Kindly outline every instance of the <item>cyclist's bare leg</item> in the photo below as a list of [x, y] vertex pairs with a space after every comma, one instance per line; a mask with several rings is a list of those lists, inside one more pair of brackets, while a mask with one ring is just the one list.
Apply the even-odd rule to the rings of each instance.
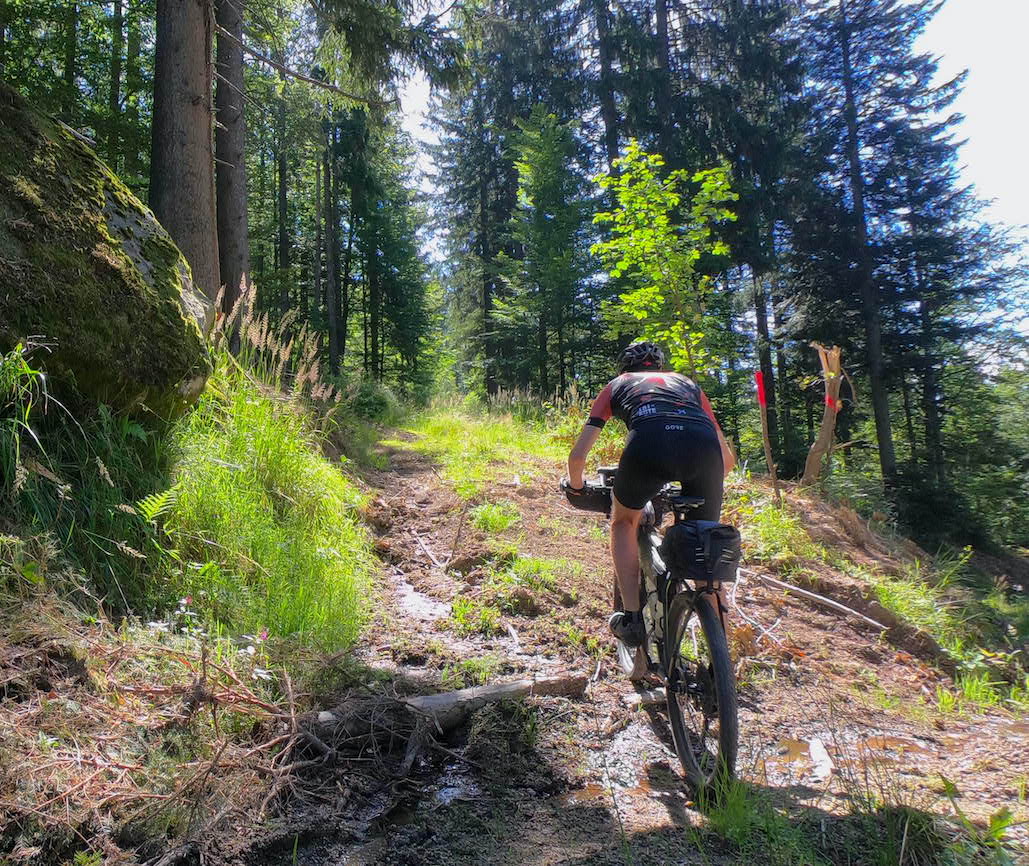
[[616, 497], [612, 496], [612, 505], [610, 545], [618, 587], [624, 611], [639, 611], [639, 590], [640, 572], [637, 535], [637, 530], [643, 510], [631, 509], [621, 504]]

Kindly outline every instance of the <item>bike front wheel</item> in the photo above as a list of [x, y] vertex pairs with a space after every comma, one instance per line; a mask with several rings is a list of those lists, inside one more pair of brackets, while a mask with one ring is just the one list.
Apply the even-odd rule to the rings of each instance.
[[727, 642], [712, 596], [685, 591], [676, 596], [669, 611], [666, 651], [667, 689], [667, 710], [675, 748], [688, 781], [697, 791], [734, 776], [738, 744], [738, 713], [735, 683]]

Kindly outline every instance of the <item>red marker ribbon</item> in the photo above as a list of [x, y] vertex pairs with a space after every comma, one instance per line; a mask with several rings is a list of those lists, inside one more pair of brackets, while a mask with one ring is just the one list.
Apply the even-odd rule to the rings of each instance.
[[761, 371], [755, 371], [755, 380], [757, 387], [757, 398], [760, 406], [765, 407], [767, 406], [767, 401], [764, 383], [763, 374]]

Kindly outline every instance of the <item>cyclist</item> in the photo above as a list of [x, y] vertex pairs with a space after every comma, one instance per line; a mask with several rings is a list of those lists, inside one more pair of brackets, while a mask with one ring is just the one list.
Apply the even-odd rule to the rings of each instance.
[[706, 503], [695, 513], [696, 519], [719, 521], [724, 479], [736, 462], [703, 390], [685, 375], [666, 371], [663, 351], [651, 341], [633, 343], [620, 353], [617, 363], [618, 375], [603, 388], [593, 403], [589, 418], [568, 457], [568, 484], [573, 494], [583, 489], [586, 458], [606, 422], [613, 416], [627, 424], [628, 435], [614, 482], [610, 543], [616, 578], [615, 611], [609, 620], [612, 633], [630, 649], [639, 646], [645, 640], [645, 626], [640, 612], [637, 528], [646, 504], [668, 482], [682, 482], [684, 495], [703, 497]]

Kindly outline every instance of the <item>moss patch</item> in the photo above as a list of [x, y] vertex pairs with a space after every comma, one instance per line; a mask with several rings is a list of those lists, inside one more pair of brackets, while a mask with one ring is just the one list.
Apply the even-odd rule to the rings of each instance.
[[162, 415], [172, 414], [194, 399], [212, 367], [200, 325], [206, 313], [205, 302], [193, 286], [186, 261], [153, 216], [87, 146], [66, 129], [34, 113], [20, 96], [0, 83], [0, 352], [31, 336], [54, 345], [44, 362], [56, 389], [122, 408], [143, 404]]

